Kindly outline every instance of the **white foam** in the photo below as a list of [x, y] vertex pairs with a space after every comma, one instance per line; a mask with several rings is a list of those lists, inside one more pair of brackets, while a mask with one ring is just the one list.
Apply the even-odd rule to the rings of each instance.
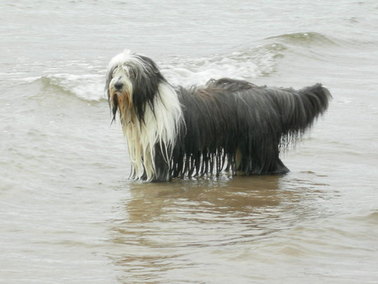
[[188, 59], [179, 59], [166, 63], [159, 64], [165, 77], [173, 84], [187, 86], [201, 84], [205, 84], [210, 78], [217, 79], [227, 77], [238, 79], [243, 79], [250, 80], [254, 78], [267, 75], [275, 71], [277, 63], [277, 58], [281, 57], [283, 48], [275, 45], [265, 45], [254, 49], [242, 51], [234, 52], [230, 54], [222, 55], [216, 55], [208, 58]]
[[[158, 63], [163, 74], [172, 85], [181, 85], [187, 87], [193, 85], [203, 85], [210, 79], [218, 79], [224, 77], [251, 80], [258, 77], [267, 75], [275, 71], [277, 60], [282, 54], [283, 47], [276, 44], [268, 44], [256, 48], [233, 52], [229, 54], [216, 55], [200, 58], [175, 58], [166, 60]], [[24, 77], [21, 81], [28, 83], [33, 83], [37, 81], [41, 81], [46, 85], [56, 88], [74, 95], [79, 98], [88, 101], [98, 101], [107, 99], [104, 94], [105, 74], [105, 69], [101, 71], [99, 66], [95, 67], [85, 65], [92, 73], [88, 74], [52, 73], [57, 70], [49, 70], [49, 74], [37, 77]]]
[[32, 83], [37, 81], [41, 81], [45, 84], [62, 90], [62, 91], [70, 93], [76, 96], [81, 99], [88, 101], [99, 101], [105, 99], [104, 92], [103, 93], [104, 85], [104, 75], [95, 74], [91, 74], [77, 75], [65, 73], [56, 74], [43, 76], [39, 77], [27, 77], [22, 80], [28, 83]]

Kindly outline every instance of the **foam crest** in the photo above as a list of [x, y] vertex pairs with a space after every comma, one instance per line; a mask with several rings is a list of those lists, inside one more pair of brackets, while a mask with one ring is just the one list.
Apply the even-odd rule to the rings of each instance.
[[54, 90], [60, 92], [75, 96], [83, 100], [88, 101], [99, 101], [105, 99], [104, 91], [104, 80], [103, 75], [94, 74], [78, 75], [62, 73], [60, 74], [48, 75], [40, 77], [34, 78], [27, 78], [24, 80], [34, 83], [36, 82], [41, 83], [43, 88], [49, 88]]
[[332, 38], [320, 33], [314, 32], [303, 32], [299, 33], [294, 33], [284, 34], [267, 38], [268, 40], [272, 40], [282, 42], [289, 44], [300, 45], [335, 45], [337, 44], [336, 40], [332, 39]]
[[[162, 62], [158, 62], [162, 72], [172, 85], [178, 85], [187, 86], [204, 84], [210, 79], [218, 79], [224, 77], [239, 79], [251, 80], [258, 77], [267, 76], [275, 71], [279, 58], [283, 57], [285, 52], [286, 48], [283, 44], [275, 43], [268, 43], [255, 48], [241, 50], [226, 54], [213, 55], [208, 57], [196, 58], [171, 58]], [[99, 101], [107, 99], [104, 93], [105, 75], [105, 70], [99, 70], [100, 66], [95, 70], [90, 70], [94, 74], [81, 74], [81, 75], [65, 73], [50, 74], [37, 77], [32, 77], [24, 78], [23, 81], [32, 84], [41, 84], [42, 88], [57, 92], [75, 96], [80, 99], [87, 101]]]
[[173, 84], [187, 86], [199, 84], [205, 84], [210, 78], [218, 79], [224, 77], [229, 77], [239, 79], [245, 79], [250, 80], [257, 77], [267, 76], [275, 71], [278, 59], [284, 56], [285, 46], [281, 44], [271, 43], [252, 49], [237, 51], [230, 54], [216, 55], [210, 57], [194, 59], [180, 59], [176, 58], [170, 62], [160, 64], [162, 72], [169, 81]]

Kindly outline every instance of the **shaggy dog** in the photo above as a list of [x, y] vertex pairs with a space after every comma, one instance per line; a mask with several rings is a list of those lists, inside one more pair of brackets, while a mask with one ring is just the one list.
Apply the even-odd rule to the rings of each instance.
[[126, 50], [113, 58], [109, 64], [105, 89], [114, 120], [118, 110], [124, 134], [127, 138], [132, 167], [131, 178], [148, 181], [168, 181], [176, 177], [189, 177], [210, 174], [218, 175], [221, 171], [228, 171], [235, 175], [286, 174], [289, 170], [279, 158], [280, 151], [301, 136], [306, 129], [310, 128], [316, 118], [326, 110], [331, 96], [327, 89], [318, 84], [298, 90], [257, 86], [247, 81], [225, 78], [209, 81], [203, 86], [193, 86], [189, 88], [172, 86], [162, 75], [154, 61], [147, 57]]

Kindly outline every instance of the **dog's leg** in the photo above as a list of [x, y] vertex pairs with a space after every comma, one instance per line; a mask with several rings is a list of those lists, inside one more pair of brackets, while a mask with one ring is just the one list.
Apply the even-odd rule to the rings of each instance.
[[281, 175], [286, 174], [290, 171], [283, 163], [280, 159], [281, 158], [277, 158], [276, 162], [275, 163], [274, 167], [271, 171], [271, 174]]
[[257, 157], [254, 153], [251, 153], [251, 147], [247, 146], [246, 147], [244, 143], [240, 143], [235, 153], [234, 158], [235, 172], [237, 176], [250, 175], [259, 174], [258, 169], [260, 168], [259, 163]]
[[269, 147], [269, 143], [262, 148], [261, 145], [247, 148], [248, 147], [239, 147], [236, 151], [234, 158], [235, 162], [236, 175], [277, 175], [289, 173], [289, 170], [282, 162], [279, 157], [279, 150], [278, 143], [272, 143]]
[[279, 142], [281, 139], [281, 137], [279, 137], [279, 139], [272, 141], [272, 147], [273, 159], [271, 163], [270, 164], [270, 168], [268, 169], [268, 173], [270, 174], [277, 175], [281, 175], [285, 174], [289, 172], [289, 170], [284, 164], [279, 157], [280, 151]]
[[243, 159], [243, 154], [240, 149], [241, 148], [237, 148], [234, 158], [235, 168], [235, 174], [239, 176], [242, 176], [248, 174], [244, 171], [246, 171], [246, 164], [245, 166], [246, 161], [244, 157]]
[[156, 144], [155, 147], [155, 155], [154, 159], [155, 167], [155, 175], [152, 181], [153, 182], [164, 182], [169, 181], [171, 180], [170, 173], [169, 161], [165, 158], [161, 150], [165, 148], [160, 146], [160, 144]]
[[274, 141], [273, 140], [271, 146], [267, 148], [267, 150], [264, 154], [260, 159], [262, 162], [261, 174], [275, 175], [279, 175], [288, 173], [289, 169], [285, 166], [279, 157], [280, 150], [279, 149], [279, 143]]

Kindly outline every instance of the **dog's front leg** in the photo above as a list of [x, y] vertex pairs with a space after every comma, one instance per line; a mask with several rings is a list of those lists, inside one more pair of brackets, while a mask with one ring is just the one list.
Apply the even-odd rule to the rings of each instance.
[[168, 157], [166, 157], [168, 153], [164, 153], [164, 155], [162, 151], [166, 149], [165, 147], [161, 147], [159, 143], [155, 145], [155, 154], [154, 158], [155, 168], [155, 174], [153, 179], [152, 182], [166, 182], [171, 180], [170, 171], [169, 161]]

